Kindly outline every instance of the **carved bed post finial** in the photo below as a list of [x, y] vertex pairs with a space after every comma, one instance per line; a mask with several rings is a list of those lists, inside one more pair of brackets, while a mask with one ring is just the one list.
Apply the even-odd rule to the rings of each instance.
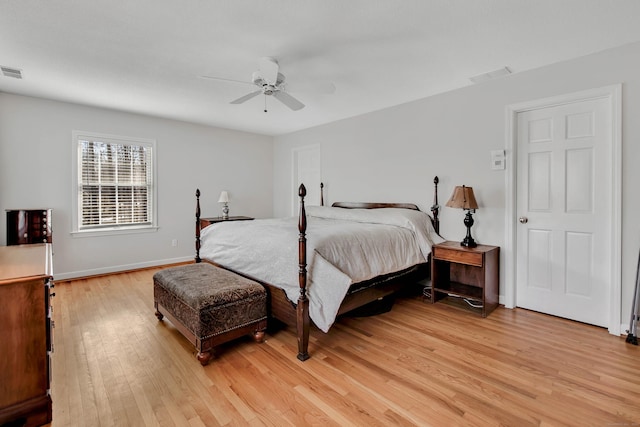
[[306, 232], [307, 224], [304, 198], [306, 195], [306, 189], [303, 183], [299, 187], [298, 194], [300, 198], [300, 202], [299, 221], [298, 225], [299, 231], [299, 280], [300, 292], [297, 304], [297, 325], [298, 353], [297, 358], [303, 362], [309, 358], [308, 350], [309, 332], [310, 321], [309, 318], [309, 302], [306, 294], [307, 278], [306, 245]]
[[320, 206], [324, 206], [324, 198], [323, 191], [324, 185], [322, 181], [320, 184]]
[[439, 180], [438, 176], [435, 176], [433, 181], [434, 183], [434, 201], [431, 209], [434, 219], [434, 226], [435, 232], [439, 234], [439, 211], [440, 207], [438, 203], [438, 188]]
[[200, 204], [200, 190], [196, 188], [196, 210], [195, 214], [196, 218], [195, 229], [195, 245], [196, 251], [195, 262], [200, 264], [201, 260], [200, 255], [199, 256], [201, 242], [200, 241], [200, 234], [201, 230], [200, 223], [200, 217], [201, 213]]

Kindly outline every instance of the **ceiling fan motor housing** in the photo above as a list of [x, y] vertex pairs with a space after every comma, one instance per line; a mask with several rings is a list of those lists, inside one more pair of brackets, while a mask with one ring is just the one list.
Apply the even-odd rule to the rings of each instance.
[[259, 71], [255, 71], [252, 76], [252, 81], [256, 86], [260, 87], [265, 95], [272, 95], [276, 91], [281, 90], [280, 86], [284, 83], [285, 79], [284, 75], [280, 73], [277, 74], [277, 79], [275, 83], [271, 83], [264, 80]]

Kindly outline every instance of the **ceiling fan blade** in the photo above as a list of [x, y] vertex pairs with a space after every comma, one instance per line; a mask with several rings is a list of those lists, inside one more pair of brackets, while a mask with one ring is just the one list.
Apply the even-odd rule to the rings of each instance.
[[292, 110], [297, 111], [305, 107], [305, 105], [292, 96], [285, 92], [281, 91], [277, 91], [272, 94], [276, 98]]
[[278, 62], [274, 58], [268, 57], [264, 57], [260, 59], [259, 66], [260, 75], [268, 84], [275, 85], [277, 81], [279, 68]]
[[258, 95], [262, 93], [262, 92], [263, 91], [259, 90], [250, 93], [239, 98], [229, 103], [234, 104], [240, 104], [245, 102], [248, 100], [253, 98]]
[[252, 82], [244, 81], [237, 80], [224, 78], [210, 76], [202, 75], [197, 77], [204, 79], [210, 80], [225, 81], [229, 82], [245, 84], [249, 85], [253, 85], [253, 83]]

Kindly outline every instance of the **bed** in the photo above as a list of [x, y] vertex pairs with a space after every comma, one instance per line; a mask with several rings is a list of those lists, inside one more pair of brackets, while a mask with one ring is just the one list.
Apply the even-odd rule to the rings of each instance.
[[305, 206], [306, 189], [303, 184], [299, 186], [300, 210], [297, 217], [243, 221], [224, 221], [202, 229], [200, 218], [200, 191], [196, 190], [196, 262], [206, 261], [262, 283], [267, 289], [269, 297], [268, 311], [270, 316], [296, 328], [298, 343], [298, 360], [308, 360], [309, 327], [312, 322], [324, 332], [328, 332], [337, 316], [386, 297], [401, 289], [404, 285], [427, 275], [431, 246], [443, 240], [439, 235], [439, 209], [437, 192], [438, 178], [434, 178], [434, 202], [431, 208], [432, 216], [422, 212], [415, 204], [383, 203], [335, 203], [330, 207], [324, 207], [321, 184], [321, 206]]

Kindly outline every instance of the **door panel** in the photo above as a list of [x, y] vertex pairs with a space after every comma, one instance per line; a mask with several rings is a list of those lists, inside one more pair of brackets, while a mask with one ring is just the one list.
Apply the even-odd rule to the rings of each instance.
[[565, 193], [566, 201], [566, 213], [577, 213], [589, 214], [593, 212], [593, 197], [594, 193], [593, 182], [593, 178], [595, 174], [593, 162], [593, 148], [567, 149], [566, 158], [566, 189]]
[[529, 202], [528, 211], [547, 212], [551, 209], [551, 183], [550, 179], [551, 165], [551, 152], [536, 152], [529, 154]]
[[566, 293], [572, 295], [580, 295], [588, 298], [592, 293], [592, 271], [590, 267], [593, 263], [592, 256], [594, 252], [593, 243], [593, 234], [585, 233], [568, 232], [566, 235], [567, 251], [566, 266]]
[[542, 289], [551, 290], [551, 237], [551, 232], [548, 230], [538, 230], [530, 228], [528, 231], [528, 252], [529, 256], [527, 265], [529, 273], [528, 282], [528, 286]]

